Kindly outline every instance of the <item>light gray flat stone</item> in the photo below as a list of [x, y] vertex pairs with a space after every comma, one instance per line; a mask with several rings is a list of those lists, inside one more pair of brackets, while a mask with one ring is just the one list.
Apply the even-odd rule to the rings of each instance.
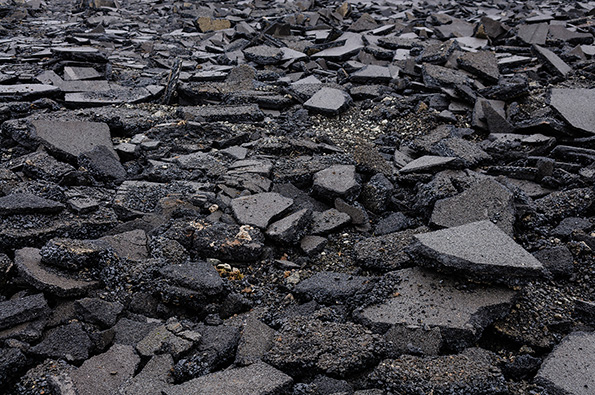
[[134, 375], [136, 368], [140, 362], [140, 358], [134, 351], [134, 347], [126, 345], [114, 344], [107, 352], [93, 357], [84, 362], [81, 367], [71, 373], [71, 377], [77, 389], [79, 394], [110, 395], [117, 393], [118, 388], [128, 379]]
[[513, 202], [514, 196], [509, 190], [497, 181], [490, 179], [486, 179], [476, 183], [460, 194], [453, 197], [440, 200], [435, 203], [431, 218], [431, 223], [441, 227], [451, 227], [482, 220], [490, 220], [499, 226], [503, 231], [512, 237], [515, 218], [515, 212]]
[[543, 272], [544, 267], [540, 262], [491, 221], [484, 220], [433, 232], [415, 235], [416, 242], [414, 248], [417, 253], [427, 259], [421, 259], [420, 264], [459, 272], [471, 278], [498, 283], [510, 283], [525, 277], [532, 278], [540, 276]]
[[281, 214], [293, 204], [293, 199], [287, 198], [277, 193], [271, 192], [262, 193], [238, 198], [232, 200], [231, 205], [232, 210], [237, 220], [242, 224], [255, 226], [262, 229], [266, 228], [270, 221], [276, 216]]
[[569, 124], [576, 128], [590, 133], [595, 134], [595, 107], [593, 103], [595, 103], [595, 89], [563, 89], [557, 88], [552, 89], [550, 103], [554, 110], [558, 112]]
[[383, 332], [393, 326], [424, 326], [440, 328], [443, 340], [453, 349], [459, 349], [473, 343], [488, 325], [508, 312], [515, 293], [511, 290], [494, 287], [478, 289], [467, 291], [460, 290], [456, 287], [457, 279], [443, 276], [420, 268], [401, 269], [396, 272], [401, 280], [396, 290], [399, 294], [383, 303], [370, 306], [356, 312], [357, 319], [373, 330]]
[[319, 90], [308, 100], [304, 103], [304, 107], [309, 110], [326, 114], [335, 115], [347, 109], [352, 100], [348, 93], [338, 89], [325, 87]]
[[167, 395], [186, 395], [190, 394], [213, 395], [280, 395], [291, 389], [293, 382], [291, 377], [263, 362], [259, 362], [248, 366], [236, 369], [232, 369], [206, 375], [172, 387], [164, 392]]
[[593, 394], [595, 390], [595, 376], [592, 371], [595, 365], [595, 333], [591, 332], [575, 332], [565, 337], [562, 341], [548, 356], [543, 363], [535, 379], [536, 382], [545, 387], [554, 394], [589, 395]]
[[82, 154], [91, 151], [96, 147], [102, 145], [108, 148], [114, 157], [118, 158], [114, 150], [108, 125], [104, 123], [94, 122], [72, 121], [40, 120], [35, 120], [31, 122], [35, 130], [36, 135], [43, 145], [52, 151], [56, 151], [72, 157], [77, 157]]
[[399, 170], [399, 173], [403, 174], [421, 172], [429, 171], [440, 170], [456, 161], [456, 158], [452, 157], [447, 157], [426, 155], [411, 161]]
[[332, 201], [337, 197], [350, 201], [356, 198], [361, 189], [361, 185], [358, 180], [355, 166], [351, 165], [334, 165], [318, 172], [314, 175], [313, 182], [313, 188], [316, 193], [326, 200]]

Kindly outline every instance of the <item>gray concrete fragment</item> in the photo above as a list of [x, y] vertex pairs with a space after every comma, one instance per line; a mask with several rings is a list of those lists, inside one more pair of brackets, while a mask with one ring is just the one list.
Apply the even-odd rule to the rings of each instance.
[[23, 214], [31, 214], [35, 213], [42, 214], [47, 214], [58, 213], [64, 209], [64, 205], [56, 201], [45, 199], [29, 193], [15, 193], [0, 198], [0, 215]]
[[428, 259], [422, 259], [421, 264], [462, 273], [466, 276], [484, 281], [510, 284], [525, 278], [534, 278], [543, 274], [543, 264], [525, 250], [491, 221], [484, 220], [415, 236], [416, 242], [414, 248], [416, 253]]
[[535, 379], [538, 384], [542, 385], [554, 394], [590, 395], [595, 388], [595, 376], [592, 369], [595, 364], [595, 333], [591, 332], [575, 332], [565, 337], [559, 345], [551, 352], [543, 363]]
[[556, 88], [551, 90], [550, 103], [553, 109], [561, 115], [563, 119], [569, 123], [573, 127], [595, 135], [595, 110], [593, 104], [595, 101], [595, 89], [574, 89]]
[[93, 357], [84, 362], [80, 367], [70, 374], [71, 377], [79, 394], [110, 395], [116, 394], [120, 386], [127, 380], [133, 376], [140, 361], [139, 357], [134, 351], [134, 347], [115, 343], [107, 352]]
[[348, 93], [338, 89], [325, 87], [319, 90], [308, 100], [304, 104], [305, 108], [312, 111], [331, 115], [335, 115], [347, 109], [352, 100]]
[[80, 296], [85, 294], [91, 289], [96, 287], [100, 284], [95, 281], [86, 281], [74, 279], [56, 274], [43, 266], [41, 262], [41, 257], [38, 249], [32, 248], [24, 248], [15, 251], [15, 264], [20, 275], [32, 286], [41, 291], [47, 292], [61, 297]]
[[251, 225], [262, 229], [267, 227], [272, 219], [286, 211], [293, 203], [293, 199], [287, 198], [277, 193], [269, 192], [262, 193], [233, 199], [231, 203], [231, 207], [235, 217], [242, 224]]
[[49, 307], [46, 300], [42, 294], [37, 294], [35, 295], [27, 296], [20, 298], [0, 302], [0, 329], [11, 327], [21, 323], [39, 318], [49, 312]]
[[259, 362], [248, 366], [210, 374], [189, 381], [182, 384], [173, 386], [169, 389], [165, 389], [164, 395], [183, 395], [192, 394], [215, 395], [225, 394], [230, 395], [280, 395], [288, 392], [291, 388], [293, 381], [291, 377], [263, 362]]
[[313, 214], [311, 228], [310, 230], [312, 234], [317, 235], [326, 234], [333, 231], [338, 229], [346, 225], [351, 222], [351, 217], [347, 214], [339, 211], [335, 209], [330, 209], [323, 212], [314, 212]]
[[457, 279], [443, 276], [419, 268], [401, 269], [397, 273], [401, 281], [397, 289], [398, 294], [385, 302], [365, 308], [355, 313], [358, 320], [375, 331], [383, 332], [393, 326], [423, 325], [440, 328], [443, 339], [448, 348], [456, 350], [469, 346], [480, 337], [484, 329], [495, 320], [504, 316], [510, 308], [515, 292], [507, 289], [499, 288], [487, 288], [464, 291], [457, 288]]
[[496, 224], [506, 233], [511, 236], [513, 235], [513, 227], [515, 219], [514, 198], [513, 194], [503, 185], [492, 179], [486, 179], [478, 182], [460, 194], [446, 199], [439, 200], [435, 203], [430, 222], [441, 227], [451, 227], [482, 220], [489, 220]]
[[313, 189], [320, 197], [332, 202], [337, 197], [343, 198], [347, 201], [352, 201], [357, 198], [361, 189], [361, 186], [358, 180], [358, 176], [354, 165], [334, 165], [318, 172], [314, 175], [313, 182]]
[[115, 159], [119, 158], [113, 149], [109, 127], [106, 123], [75, 121], [39, 120], [35, 120], [30, 122], [33, 125], [35, 134], [39, 140], [48, 150], [53, 151], [73, 159], [84, 153], [91, 152], [96, 146], [106, 146]]
[[451, 157], [433, 156], [429, 155], [425, 155], [408, 163], [398, 171], [402, 174], [424, 172], [433, 172], [437, 171], [442, 170], [446, 167], [450, 167], [456, 163], [457, 158]]
[[345, 273], [323, 272], [319, 272], [309, 278], [298, 283], [295, 289], [296, 294], [307, 299], [312, 299], [319, 303], [332, 305], [338, 303], [344, 303], [354, 296], [368, 293], [372, 290], [374, 283], [373, 278], [361, 276], [353, 276]]
[[311, 210], [307, 209], [302, 209], [269, 225], [265, 234], [274, 240], [282, 243], [293, 244], [299, 241], [308, 229], [312, 214]]

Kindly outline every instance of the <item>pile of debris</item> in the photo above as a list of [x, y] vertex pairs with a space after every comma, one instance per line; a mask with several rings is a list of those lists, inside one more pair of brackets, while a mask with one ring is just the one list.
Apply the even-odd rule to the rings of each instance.
[[194, 1], [158, 0], [86, 0], [82, 1], [0, 0], [0, 386], [9, 394], [416, 394], [592, 394], [595, 386], [595, 1], [458, 2], [445, 0], [327, 1], [299, 0]]

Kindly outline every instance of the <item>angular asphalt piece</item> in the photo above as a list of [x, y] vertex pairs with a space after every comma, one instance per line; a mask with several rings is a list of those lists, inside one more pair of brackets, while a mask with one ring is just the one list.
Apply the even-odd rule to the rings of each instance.
[[553, 109], [559, 113], [571, 126], [580, 130], [593, 134], [595, 134], [595, 109], [593, 105], [595, 101], [595, 89], [583, 89], [581, 88], [575, 89], [555, 88], [551, 90], [550, 103]]
[[28, 284], [39, 290], [62, 297], [84, 296], [88, 291], [100, 285], [95, 281], [86, 281], [74, 279], [59, 275], [47, 269], [42, 265], [39, 250], [34, 248], [25, 248], [15, 251], [15, 265], [19, 274], [26, 280]]
[[325, 87], [316, 92], [311, 98], [304, 103], [305, 108], [312, 111], [332, 115], [339, 114], [348, 108], [352, 101], [352, 100], [348, 93], [338, 89]]
[[572, 69], [568, 64], [563, 61], [560, 57], [550, 50], [546, 48], [542, 47], [538, 45], [534, 45], [533, 49], [536, 54], [542, 61], [546, 63], [547, 68], [556, 75], [563, 77], [567, 75]]
[[482, 220], [489, 220], [498, 225], [503, 231], [512, 237], [515, 218], [514, 197], [511, 191], [493, 179], [486, 179], [478, 182], [460, 194], [446, 199], [439, 200], [435, 203], [430, 222], [441, 227], [451, 227]]
[[588, 395], [592, 394], [595, 387], [595, 376], [592, 369], [595, 364], [595, 333], [591, 332], [574, 332], [567, 336], [562, 341], [548, 356], [543, 363], [535, 378], [535, 382], [543, 386], [552, 393], [580, 395]]
[[242, 224], [255, 226], [262, 229], [266, 228], [272, 219], [286, 211], [293, 203], [293, 199], [287, 198], [277, 193], [271, 192], [262, 193], [238, 198], [231, 200], [231, 207], [235, 217]]
[[42, 198], [32, 194], [26, 193], [17, 193], [6, 196], [0, 197], [0, 215], [23, 214], [52, 214], [60, 212], [66, 207], [62, 204], [52, 200]]
[[338, 197], [352, 202], [358, 196], [361, 189], [361, 185], [358, 180], [358, 176], [354, 165], [334, 165], [318, 172], [314, 175], [313, 182], [313, 190], [323, 199], [331, 201]]
[[41, 317], [49, 311], [49, 307], [46, 300], [42, 294], [37, 294], [35, 295], [27, 296], [20, 298], [0, 302], [0, 329], [11, 327], [24, 322], [34, 320]]
[[109, 126], [104, 123], [94, 122], [74, 121], [42, 120], [31, 120], [35, 134], [39, 140], [48, 150], [53, 151], [73, 159], [84, 153], [92, 151], [96, 146], [106, 146], [115, 158], [119, 158], [113, 149]]
[[452, 270], [469, 277], [495, 283], [513, 283], [518, 280], [538, 277], [543, 274], [544, 265], [524, 249], [496, 225], [487, 219], [433, 232], [415, 235], [416, 242], [414, 248], [416, 253], [426, 258], [421, 260], [420, 264], [447, 270]]
[[436, 156], [428, 155], [423, 156], [413, 160], [400, 169], [398, 173], [405, 174], [412, 173], [435, 172], [443, 169], [446, 167], [450, 167], [457, 162], [457, 158], [451, 157]]
[[354, 313], [358, 321], [377, 332], [384, 332], [393, 326], [423, 325], [440, 328], [443, 340], [451, 350], [459, 350], [470, 345], [480, 337], [484, 329], [494, 321], [504, 316], [511, 307], [515, 292], [507, 289], [496, 287], [477, 288], [472, 291], [459, 290], [457, 286], [458, 279], [447, 277], [419, 268], [409, 268], [397, 271], [400, 282], [393, 297], [382, 303], [363, 308]]
[[280, 395], [285, 393], [290, 390], [293, 383], [293, 379], [284, 373], [263, 362], [258, 362], [246, 367], [231, 369], [206, 375], [169, 388], [164, 391], [164, 395], [184, 395], [191, 394], [214, 395], [226, 394], [229, 395]]
[[107, 352], [93, 357], [85, 361], [80, 367], [70, 374], [71, 377], [79, 394], [111, 395], [117, 393], [120, 386], [127, 380], [132, 378], [140, 362], [140, 358], [135, 352], [133, 347], [128, 345], [114, 344]]

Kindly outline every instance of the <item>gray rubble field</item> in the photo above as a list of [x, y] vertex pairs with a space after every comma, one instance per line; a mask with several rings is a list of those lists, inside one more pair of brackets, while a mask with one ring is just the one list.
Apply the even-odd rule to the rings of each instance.
[[492, 1], [412, 0], [192, 0], [0, 0], [0, 392], [7, 395], [190, 394], [318, 395], [443, 394], [458, 395], [595, 394], [595, 94], [595, 0]]

